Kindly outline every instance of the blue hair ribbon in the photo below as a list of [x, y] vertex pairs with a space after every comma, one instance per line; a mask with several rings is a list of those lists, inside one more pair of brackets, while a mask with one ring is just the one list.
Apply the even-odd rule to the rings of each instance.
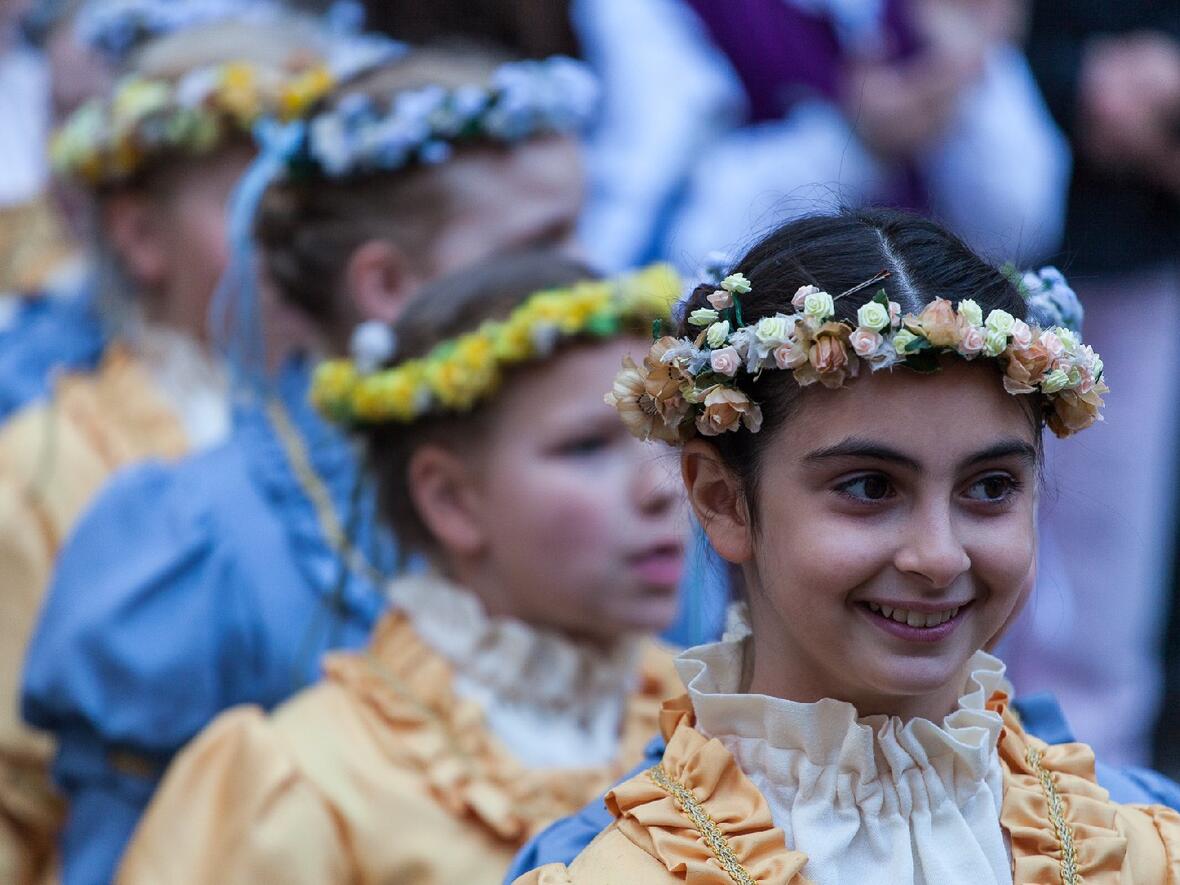
[[208, 321], [211, 339], [230, 367], [235, 388], [239, 391], [261, 392], [268, 385], [265, 343], [258, 286], [257, 257], [253, 234], [254, 223], [261, 200], [267, 189], [286, 169], [289, 161], [302, 147], [306, 134], [306, 125], [302, 120], [283, 124], [270, 118], [259, 121], [254, 128], [254, 136], [259, 148], [259, 154], [245, 172], [235, 187], [229, 202], [227, 232], [230, 250], [229, 262], [211, 300]]

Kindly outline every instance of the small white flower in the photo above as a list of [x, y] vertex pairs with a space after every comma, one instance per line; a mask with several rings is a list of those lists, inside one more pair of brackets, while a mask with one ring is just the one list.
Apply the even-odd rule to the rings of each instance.
[[857, 317], [859, 326], [875, 332], [879, 332], [890, 324], [889, 310], [884, 306], [874, 301], [870, 301], [858, 308]]
[[1064, 389], [1070, 385], [1070, 379], [1066, 372], [1061, 369], [1056, 369], [1047, 374], [1041, 384], [1041, 389], [1044, 394], [1054, 394]]
[[817, 291], [806, 295], [804, 299], [804, 312], [807, 316], [823, 321], [835, 313], [834, 301], [831, 295], [825, 292]]
[[795, 324], [793, 320], [781, 314], [763, 318], [758, 321], [755, 327], [755, 336], [761, 344], [774, 345], [784, 343], [789, 339]]
[[708, 346], [715, 349], [723, 347], [727, 342], [730, 332], [730, 325], [728, 321], [716, 322], [707, 328], [706, 339]]
[[1006, 336], [1011, 333], [1015, 325], [1016, 319], [1009, 313], [1000, 309], [993, 309], [988, 315], [986, 321], [986, 327], [989, 331], [999, 333]]
[[992, 329], [988, 329], [985, 334], [985, 340], [983, 353], [989, 357], [997, 357], [1007, 348], [1008, 337], [1007, 333], [997, 331]]
[[384, 323], [376, 321], [367, 321], [362, 323], [353, 331], [350, 341], [350, 352], [358, 372], [363, 375], [373, 373], [392, 358], [396, 350], [396, 336], [391, 327]]
[[976, 301], [970, 299], [966, 299], [959, 302], [957, 309], [958, 314], [973, 326], [979, 326], [983, 325], [983, 317], [982, 310]]
[[895, 334], [892, 339], [892, 343], [896, 353], [902, 356], [907, 355], [909, 345], [918, 339], [918, 336], [906, 329], [902, 329]]
[[1065, 352], [1069, 354], [1073, 354], [1080, 344], [1080, 340], [1076, 333], [1065, 327], [1057, 327], [1055, 331], [1064, 348]]
[[689, 315], [688, 322], [692, 325], [703, 327], [716, 322], [719, 318], [719, 314], [717, 310], [706, 308], [700, 308], [695, 310]]
[[747, 278], [741, 273], [736, 273], [728, 275], [722, 282], [721, 288], [731, 293], [738, 294], [748, 294], [751, 290], [751, 285]]
[[800, 287], [796, 292], [792, 299], [792, 303], [795, 309], [800, 312], [804, 310], [805, 299], [810, 295], [820, 291], [817, 287], [810, 285], [806, 285]]

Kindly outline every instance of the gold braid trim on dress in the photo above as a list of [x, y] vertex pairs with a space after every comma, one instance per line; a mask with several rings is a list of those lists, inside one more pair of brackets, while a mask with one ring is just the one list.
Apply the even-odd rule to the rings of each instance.
[[1065, 817], [1064, 807], [1051, 773], [1042, 767], [1042, 754], [1036, 747], [1028, 746], [1026, 757], [1030, 767], [1040, 783], [1046, 799], [1049, 818], [1061, 848], [1060, 872], [1063, 885], [1081, 885], [1082, 881], [1077, 868], [1077, 858], [1074, 834]]
[[755, 879], [738, 861], [736, 854], [720, 829], [687, 787], [669, 777], [661, 765], [657, 765], [647, 771], [649, 778], [658, 786], [670, 794], [678, 807], [700, 834], [720, 865], [736, 885], [756, 885]]

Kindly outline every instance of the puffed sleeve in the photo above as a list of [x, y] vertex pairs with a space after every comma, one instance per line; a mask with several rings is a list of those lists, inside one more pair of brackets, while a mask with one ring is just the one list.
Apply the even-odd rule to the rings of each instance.
[[30, 402], [50, 394], [55, 374], [67, 370], [89, 370], [97, 364], [104, 346], [104, 332], [88, 291], [74, 295], [44, 294], [22, 302], [14, 319], [0, 334], [0, 420]]
[[239, 707], [222, 715], [175, 759], [143, 818], [120, 867], [116, 881], [122, 885], [172, 883], [230, 885], [234, 883], [281, 883], [293, 885], [350, 881], [345, 842], [338, 817], [314, 786], [303, 775], [281, 737], [257, 707]]
[[[53, 775], [70, 800], [62, 842], [63, 880], [71, 885], [109, 882], [115, 864], [168, 759], [220, 711], [245, 700], [274, 704], [284, 693], [251, 671], [258, 652], [247, 627], [252, 588], [237, 565], [237, 556], [220, 541], [211, 512], [186, 461], [185, 469], [150, 463], [117, 476], [83, 518], [63, 550], [27, 654], [22, 681], [22, 713], [31, 724], [52, 732], [57, 740]], [[226, 481], [234, 478], [233, 464], [224, 464]]]

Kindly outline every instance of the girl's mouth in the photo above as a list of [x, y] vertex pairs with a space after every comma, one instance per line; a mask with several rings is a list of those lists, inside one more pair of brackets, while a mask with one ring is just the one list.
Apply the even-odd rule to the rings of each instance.
[[971, 602], [937, 611], [920, 612], [866, 601], [857, 604], [872, 623], [892, 636], [914, 642], [937, 642], [949, 636], [957, 627], [971, 606]]

